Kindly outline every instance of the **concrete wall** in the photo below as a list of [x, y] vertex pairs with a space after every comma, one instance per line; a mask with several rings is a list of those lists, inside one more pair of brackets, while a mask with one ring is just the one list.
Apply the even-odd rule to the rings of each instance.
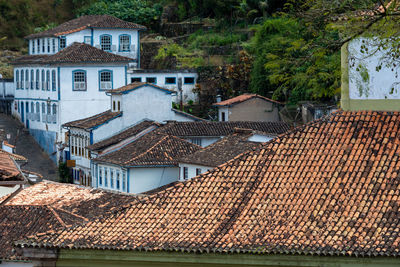
[[[371, 39], [367, 38], [359, 38], [351, 41], [342, 47], [341, 61], [342, 69], [341, 108], [345, 110], [375, 110], [400, 111], [400, 79], [397, 75], [396, 70], [392, 71], [390, 66], [383, 65], [379, 71], [376, 69], [381, 61], [385, 51], [375, 51], [376, 47]], [[360, 52], [361, 45], [367, 46], [370, 53], [366, 55]]]
[[129, 193], [140, 193], [154, 189], [173, 182], [178, 180], [179, 174], [179, 167], [146, 167], [142, 168], [129, 168]]
[[263, 100], [259, 98], [253, 98], [238, 104], [229, 107], [228, 115], [227, 117], [229, 121], [279, 121], [279, 112], [278, 107], [274, 104], [268, 101]]
[[190, 179], [197, 176], [196, 171], [196, 169], [200, 169], [200, 174], [204, 173], [214, 168], [215, 167], [210, 166], [206, 166], [198, 165], [183, 163], [179, 163], [179, 172], [180, 172], [179, 176], [179, 180], [183, 181], [184, 180], [184, 168], [186, 167], [188, 171], [188, 177], [186, 180]]
[[[182, 80], [182, 84], [183, 100], [186, 104], [189, 100], [197, 101], [198, 97], [196, 93], [193, 92], [198, 77], [197, 73], [191, 72], [193, 73], [180, 72], [173, 73], [161, 72], [152, 72], [154, 73], [148, 72], [144, 73], [140, 72], [135, 72], [135, 70], [131, 70], [128, 75], [128, 83], [130, 83], [133, 78], [140, 78], [142, 82], [146, 82], [146, 78], [156, 78], [156, 82], [155, 84], [161, 87], [176, 91], [177, 95], [173, 97], [173, 102], [179, 103], [180, 99], [180, 95], [178, 91], [178, 79], [181, 78]], [[166, 77], [174, 77], [176, 82], [173, 84], [166, 84]], [[184, 77], [194, 78], [194, 83], [192, 84], [184, 83]]]

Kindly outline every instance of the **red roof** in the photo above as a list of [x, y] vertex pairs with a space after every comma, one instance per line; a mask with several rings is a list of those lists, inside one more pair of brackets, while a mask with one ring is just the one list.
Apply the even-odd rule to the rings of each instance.
[[270, 102], [278, 104], [283, 105], [283, 103], [265, 97], [257, 94], [244, 94], [239, 96], [219, 102], [212, 104], [215, 106], [229, 106], [238, 104], [254, 98], [259, 98], [264, 100]]

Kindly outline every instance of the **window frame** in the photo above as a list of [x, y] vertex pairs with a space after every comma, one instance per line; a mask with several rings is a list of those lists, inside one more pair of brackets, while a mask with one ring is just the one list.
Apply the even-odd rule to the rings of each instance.
[[[195, 77], [189, 76], [185, 77], [184, 78], [184, 83], [182, 84], [195, 84]], [[193, 79], [193, 82], [186, 82], [186, 79]]]
[[20, 81], [21, 85], [20, 83], [20, 89], [24, 89], [24, 74], [25, 70], [23, 68], [20, 72]]
[[[176, 84], [176, 77], [165, 77], [165, 84]], [[173, 82], [167, 82], [167, 79], [172, 79], [175, 81]]]
[[29, 87], [29, 71], [27, 68], [25, 71], [25, 84], [24, 89], [27, 89], [28, 91]]
[[[131, 77], [131, 83], [138, 82], [142, 82], [142, 77]], [[132, 81], [136, 79], [139, 81]]]
[[[90, 45], [92, 45], [92, 36], [84, 36], [84, 40], [83, 43]], [[87, 43], [87, 38], [89, 41], [89, 43]]]
[[35, 70], [31, 69], [30, 74], [30, 89], [33, 90], [34, 88], [34, 71]]
[[[146, 77], [145, 80], [146, 78], [146, 83], [155, 84], [157, 84], [157, 77]], [[149, 82], [148, 79], [154, 79], [154, 82]]]
[[[86, 70], [78, 69], [73, 71], [72, 72], [72, 87], [73, 91], [87, 91], [87, 74]], [[81, 72], [84, 74], [83, 78], [84, 76], [84, 81], [79, 83], [84, 83], [85, 84], [85, 88], [83, 89], [77, 89], [75, 88], [75, 84], [79, 82], [76, 82], [75, 79], [75, 75]]]
[[188, 173], [189, 175], [188, 167], [183, 167], [183, 180], [187, 180], [189, 176]]
[[17, 68], [15, 76], [16, 85], [16, 89], [18, 90], [20, 86], [20, 79], [19, 81], [20, 77], [20, 72]]
[[52, 40], [52, 47], [53, 53], [56, 53], [56, 42], [54, 38]]
[[50, 70], [46, 70], [46, 91], [50, 91], [50, 77], [51, 79], [50, 74]]
[[36, 81], [35, 79], [36, 85], [36, 90], [39, 90], [40, 88], [40, 84], [39, 86], [40, 80], [40, 71], [38, 68], [36, 71]]
[[[98, 76], [99, 82], [99, 91], [105, 91], [113, 89], [113, 71], [108, 69], [102, 69], [104, 70], [100, 70], [98, 75], [99, 77]], [[104, 73], [109, 73], [110, 75], [110, 79], [109, 83], [111, 84], [111, 88], [102, 89], [102, 85], [103, 81], [101, 81], [102, 77], [102, 74], [106, 74]], [[106, 82], [105, 80], [104, 83]]]
[[41, 90], [44, 91], [45, 89], [45, 72], [43, 68], [41, 71]]
[[51, 83], [52, 91], [56, 91], [56, 71], [54, 70], [52, 70], [51, 75]]
[[60, 50], [64, 49], [67, 45], [66, 38], [65, 36], [60, 36], [59, 39], [59, 50]]
[[[131, 52], [131, 36], [128, 34], [121, 34], [120, 36], [119, 34], [118, 41], [119, 39], [119, 44], [118, 51], [121, 52]], [[124, 38], [122, 37], [127, 37], [128, 39], [128, 43], [127, 45], [128, 49], [123, 49], [123, 46], [121, 42], [121, 38]]]
[[[112, 50], [112, 35], [108, 34], [103, 34], [99, 36], [100, 49], [107, 52], [111, 52]], [[103, 44], [102, 42], [102, 38], [105, 37], [109, 37], [110, 43], [108, 44]], [[103, 45], [106, 46], [106, 45], [108, 46], [109, 44], [109, 49], [105, 49], [104, 50]]]

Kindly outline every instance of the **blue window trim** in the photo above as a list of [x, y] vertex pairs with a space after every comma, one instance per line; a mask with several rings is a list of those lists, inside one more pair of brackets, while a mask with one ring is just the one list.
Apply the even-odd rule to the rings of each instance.
[[[172, 84], [176, 84], [176, 77], [165, 77], [165, 84]], [[174, 82], [172, 83], [168, 83], [167, 80], [168, 79], [169, 79], [172, 78], [174, 79]]]
[[41, 71], [41, 90], [44, 91], [44, 86], [43, 86], [45, 82], [45, 72], [43, 68]]
[[[99, 36], [99, 39], [100, 49], [107, 52], [112, 52], [112, 35], [108, 34], [103, 34]], [[102, 49], [102, 45], [101, 40], [103, 36], [109, 36], [110, 38], [110, 50], [104, 50]]]
[[155, 80], [155, 82], [151, 84], [157, 84], [157, 77], [146, 77], [145, 80], [146, 78], [146, 83], [151, 83], [147, 81], [149, 80], [147, 79], [154, 78]]
[[[59, 38], [58, 47], [58, 51], [59, 51], [67, 47], [67, 43], [66, 36], [60, 36]], [[65, 39], [65, 47], [63, 48], [61, 48], [61, 44], [60, 46], [61, 42], [61, 39]]]
[[[131, 35], [127, 34], [122, 34], [118, 36], [119, 45], [118, 50], [120, 52], [130, 52], [131, 50]], [[129, 41], [128, 50], [121, 50], [121, 37], [123, 36], [127, 36], [129, 39]]]
[[46, 91], [50, 91], [51, 81], [51, 74], [50, 70], [46, 70], [46, 80], [45, 82], [47, 87]]
[[57, 80], [56, 72], [57, 71], [53, 70], [51, 72], [51, 88], [52, 86], [51, 90], [54, 91], [56, 91], [56, 81], [57, 83], [56, 78]]
[[58, 96], [58, 100], [62, 99], [61, 98], [60, 81], [60, 67], [57, 67], [57, 80]]
[[36, 90], [39, 90], [40, 86], [39, 84], [40, 82], [40, 71], [38, 68], [36, 71], [36, 77], [35, 84]]
[[31, 87], [30, 85], [31, 88], [29, 89], [34, 90], [34, 71], [35, 70], [31, 69], [30, 76], [30, 83]]
[[24, 86], [26, 86], [23, 88], [28, 90], [29, 88], [29, 73], [30, 73], [28, 69], [26, 69], [25, 72], [25, 84]]
[[[184, 84], [195, 84], [195, 77], [193, 76], [188, 76], [184, 77]], [[194, 82], [190, 83], [185, 82], [186, 77], [187, 78], [193, 78], [193, 81]]]
[[[83, 42], [86, 44], [91, 45], [92, 43], [92, 36], [88, 35], [90, 36], [84, 36], [84, 38]], [[85, 40], [85, 38], [88, 38], [86, 37], [90, 38], [90, 43], [86, 43]]]
[[140, 79], [139, 83], [140, 82], [142, 82], [142, 77], [131, 77], [131, 82], [132, 84], [132, 79]]
[[[72, 90], [78, 92], [86, 92], [87, 90], [87, 82], [88, 84], [87, 78], [87, 74], [86, 70], [78, 69], [77, 70], [73, 70], [72, 73]], [[86, 87], [85, 90], [75, 90], [74, 85], [74, 74], [77, 72], [84, 72], [85, 78]]]
[[19, 75], [19, 70], [16, 70], [15, 79], [16, 83], [16, 87], [17, 91], [19, 88], [18, 83], [19, 85], [19, 78], [20, 80]]
[[24, 75], [24, 71], [25, 73], [24, 69], [21, 69], [20, 72], [20, 89], [23, 90], [24, 88], [24, 82], [25, 80]]
[[111, 74], [111, 89], [113, 89], [113, 70], [105, 69], [103, 69], [99, 71], [98, 74], [98, 85], [99, 91], [105, 91], [107, 90], [102, 90], [100, 86], [101, 81], [100, 77], [101, 79], [101, 73], [104, 72], [110, 72]]

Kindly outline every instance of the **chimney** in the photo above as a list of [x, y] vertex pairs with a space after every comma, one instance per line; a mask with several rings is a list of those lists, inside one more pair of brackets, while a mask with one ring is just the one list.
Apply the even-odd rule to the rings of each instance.
[[221, 95], [217, 95], [216, 97], [216, 101], [217, 103], [221, 102]]

